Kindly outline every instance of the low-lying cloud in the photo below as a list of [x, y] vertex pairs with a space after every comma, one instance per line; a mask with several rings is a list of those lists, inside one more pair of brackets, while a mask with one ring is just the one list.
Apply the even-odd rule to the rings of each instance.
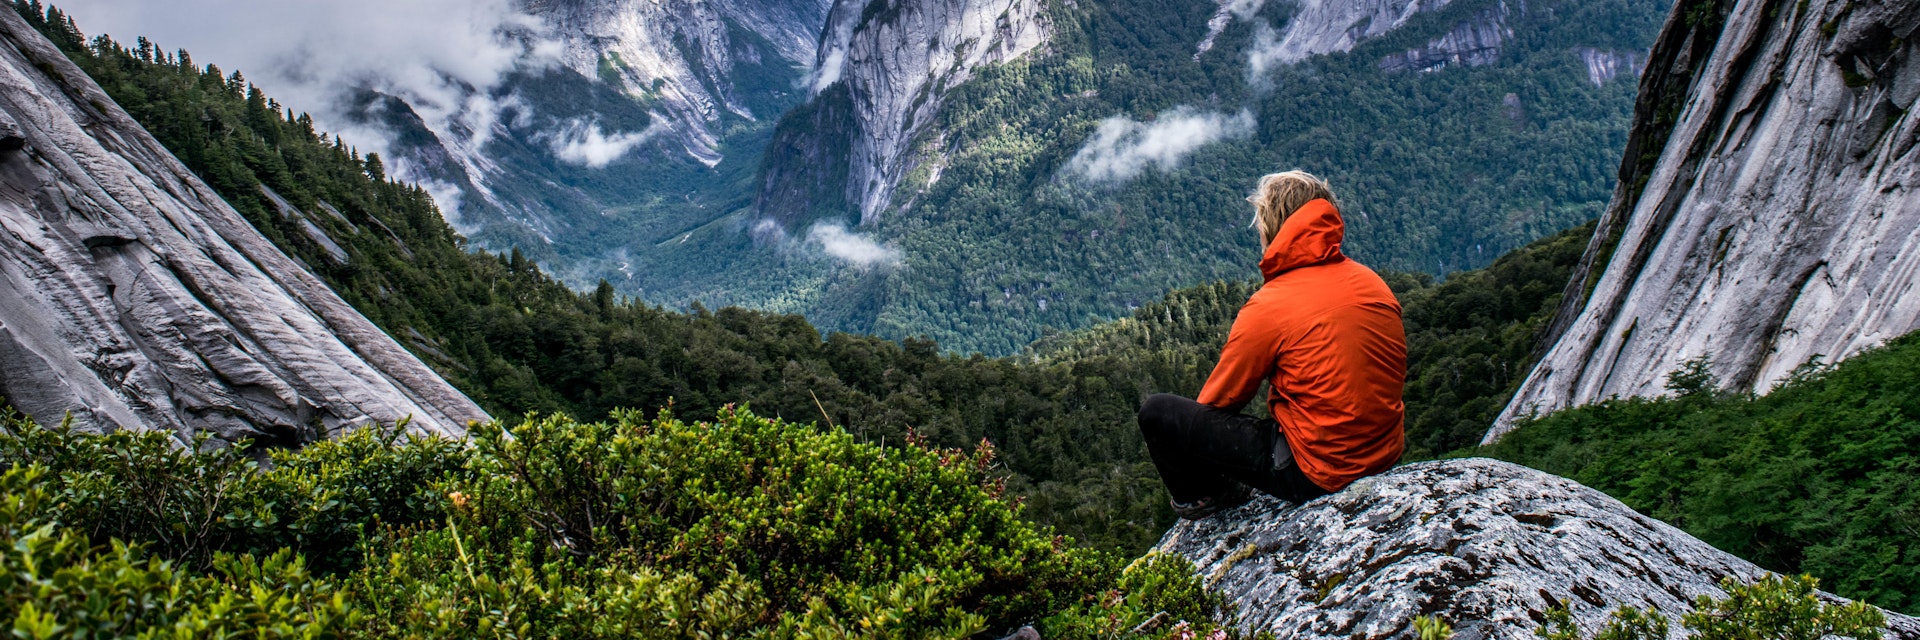
[[1069, 160], [1068, 171], [1098, 182], [1122, 182], [1130, 180], [1152, 167], [1164, 172], [1175, 170], [1190, 155], [1202, 147], [1222, 140], [1252, 136], [1256, 125], [1252, 112], [1244, 110], [1234, 115], [1217, 112], [1202, 112], [1189, 107], [1179, 107], [1150, 122], [1140, 122], [1119, 115], [1102, 121], [1087, 143]]
[[634, 148], [648, 141], [659, 132], [661, 125], [656, 124], [638, 132], [623, 132], [610, 135], [603, 131], [598, 123], [576, 118], [568, 122], [562, 129], [551, 136], [549, 143], [557, 159], [565, 163], [597, 169], [602, 168], [621, 158]]
[[865, 235], [850, 231], [844, 225], [837, 223], [815, 223], [808, 231], [807, 242], [818, 246], [828, 255], [839, 260], [862, 267], [881, 266], [896, 266], [902, 263], [902, 254], [898, 249], [878, 242]]
[[[88, 34], [107, 34], [126, 44], [143, 35], [168, 51], [185, 48], [199, 64], [215, 63], [227, 72], [237, 71], [291, 108], [311, 113], [322, 128], [337, 133], [364, 150], [387, 150], [389, 132], [358, 127], [346, 109], [355, 90], [370, 89], [406, 100], [434, 133], [458, 152], [475, 153], [497, 129], [503, 103], [490, 97], [513, 70], [545, 67], [556, 62], [562, 47], [543, 21], [517, 8], [513, 0], [324, 0], [61, 0], [60, 4]], [[395, 162], [396, 175], [409, 178], [404, 163]]]
[[1286, 42], [1282, 33], [1267, 24], [1260, 24], [1257, 28], [1253, 41], [1248, 50], [1248, 81], [1258, 89], [1266, 89], [1271, 87], [1271, 82], [1268, 77], [1271, 71], [1279, 67], [1296, 61], [1299, 56]]
[[1266, 0], [1227, 0], [1220, 6], [1241, 20], [1251, 20], [1264, 5]]
[[876, 240], [867, 235], [849, 230], [844, 223], [837, 221], [823, 221], [812, 224], [802, 238], [796, 238], [789, 234], [783, 225], [770, 218], [762, 218], [752, 223], [747, 229], [756, 242], [773, 246], [784, 252], [791, 251], [814, 255], [824, 255], [838, 261], [862, 268], [881, 267], [895, 267], [903, 265], [903, 254], [897, 247]]

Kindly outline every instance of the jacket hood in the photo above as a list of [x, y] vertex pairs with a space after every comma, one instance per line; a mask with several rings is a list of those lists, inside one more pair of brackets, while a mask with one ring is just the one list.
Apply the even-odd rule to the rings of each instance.
[[1279, 232], [1268, 246], [1260, 266], [1263, 275], [1267, 281], [1293, 269], [1336, 261], [1343, 258], [1341, 247], [1344, 237], [1344, 223], [1337, 208], [1329, 200], [1317, 199], [1305, 204], [1287, 218]]

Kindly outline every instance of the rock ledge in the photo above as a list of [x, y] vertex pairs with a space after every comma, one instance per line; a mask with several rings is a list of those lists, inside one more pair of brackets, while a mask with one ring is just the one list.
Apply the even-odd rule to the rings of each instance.
[[[1414, 463], [1356, 483], [1343, 492], [1298, 505], [1263, 496], [1246, 506], [1199, 521], [1180, 523], [1168, 532], [1156, 549], [1189, 558], [1214, 589], [1240, 605], [1238, 624], [1244, 630], [1271, 630], [1280, 638], [1358, 639], [1408, 635], [1414, 616], [1438, 615], [1455, 627], [1457, 640], [1533, 638], [1552, 602], [1566, 601], [1582, 629], [1597, 630], [1614, 608], [1624, 605], [1656, 609], [1677, 620], [1698, 595], [1724, 596], [1715, 584], [1725, 576], [1754, 581], [1765, 571], [1576, 482], [1490, 458]], [[1889, 638], [1920, 638], [1920, 621], [1889, 612]], [[1683, 628], [1674, 624], [1674, 638], [1683, 637]]]

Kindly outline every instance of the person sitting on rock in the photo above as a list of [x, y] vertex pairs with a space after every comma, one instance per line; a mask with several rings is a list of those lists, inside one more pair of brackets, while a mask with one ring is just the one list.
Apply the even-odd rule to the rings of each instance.
[[[1146, 398], [1137, 419], [1151, 456], [1181, 518], [1198, 519], [1247, 502], [1254, 488], [1288, 501], [1302, 502], [1343, 489], [1357, 479], [1390, 469], [1402, 455], [1406, 346], [1399, 302], [1378, 274], [1341, 253], [1344, 224], [1329, 185], [1311, 174], [1295, 171], [1264, 176], [1252, 198], [1263, 255], [1259, 265], [1266, 282], [1239, 311], [1219, 360], [1196, 401], [1165, 393]], [[1240, 414], [1265, 381], [1271, 419]]]

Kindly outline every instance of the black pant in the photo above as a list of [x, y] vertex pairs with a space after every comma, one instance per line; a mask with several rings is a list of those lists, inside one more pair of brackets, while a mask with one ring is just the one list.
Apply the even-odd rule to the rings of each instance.
[[1157, 394], [1147, 398], [1139, 410], [1138, 421], [1151, 456], [1174, 501], [1188, 504], [1220, 494], [1235, 481], [1290, 502], [1303, 502], [1329, 493], [1306, 478], [1296, 464], [1275, 420], [1257, 418], [1212, 407], [1172, 394]]

